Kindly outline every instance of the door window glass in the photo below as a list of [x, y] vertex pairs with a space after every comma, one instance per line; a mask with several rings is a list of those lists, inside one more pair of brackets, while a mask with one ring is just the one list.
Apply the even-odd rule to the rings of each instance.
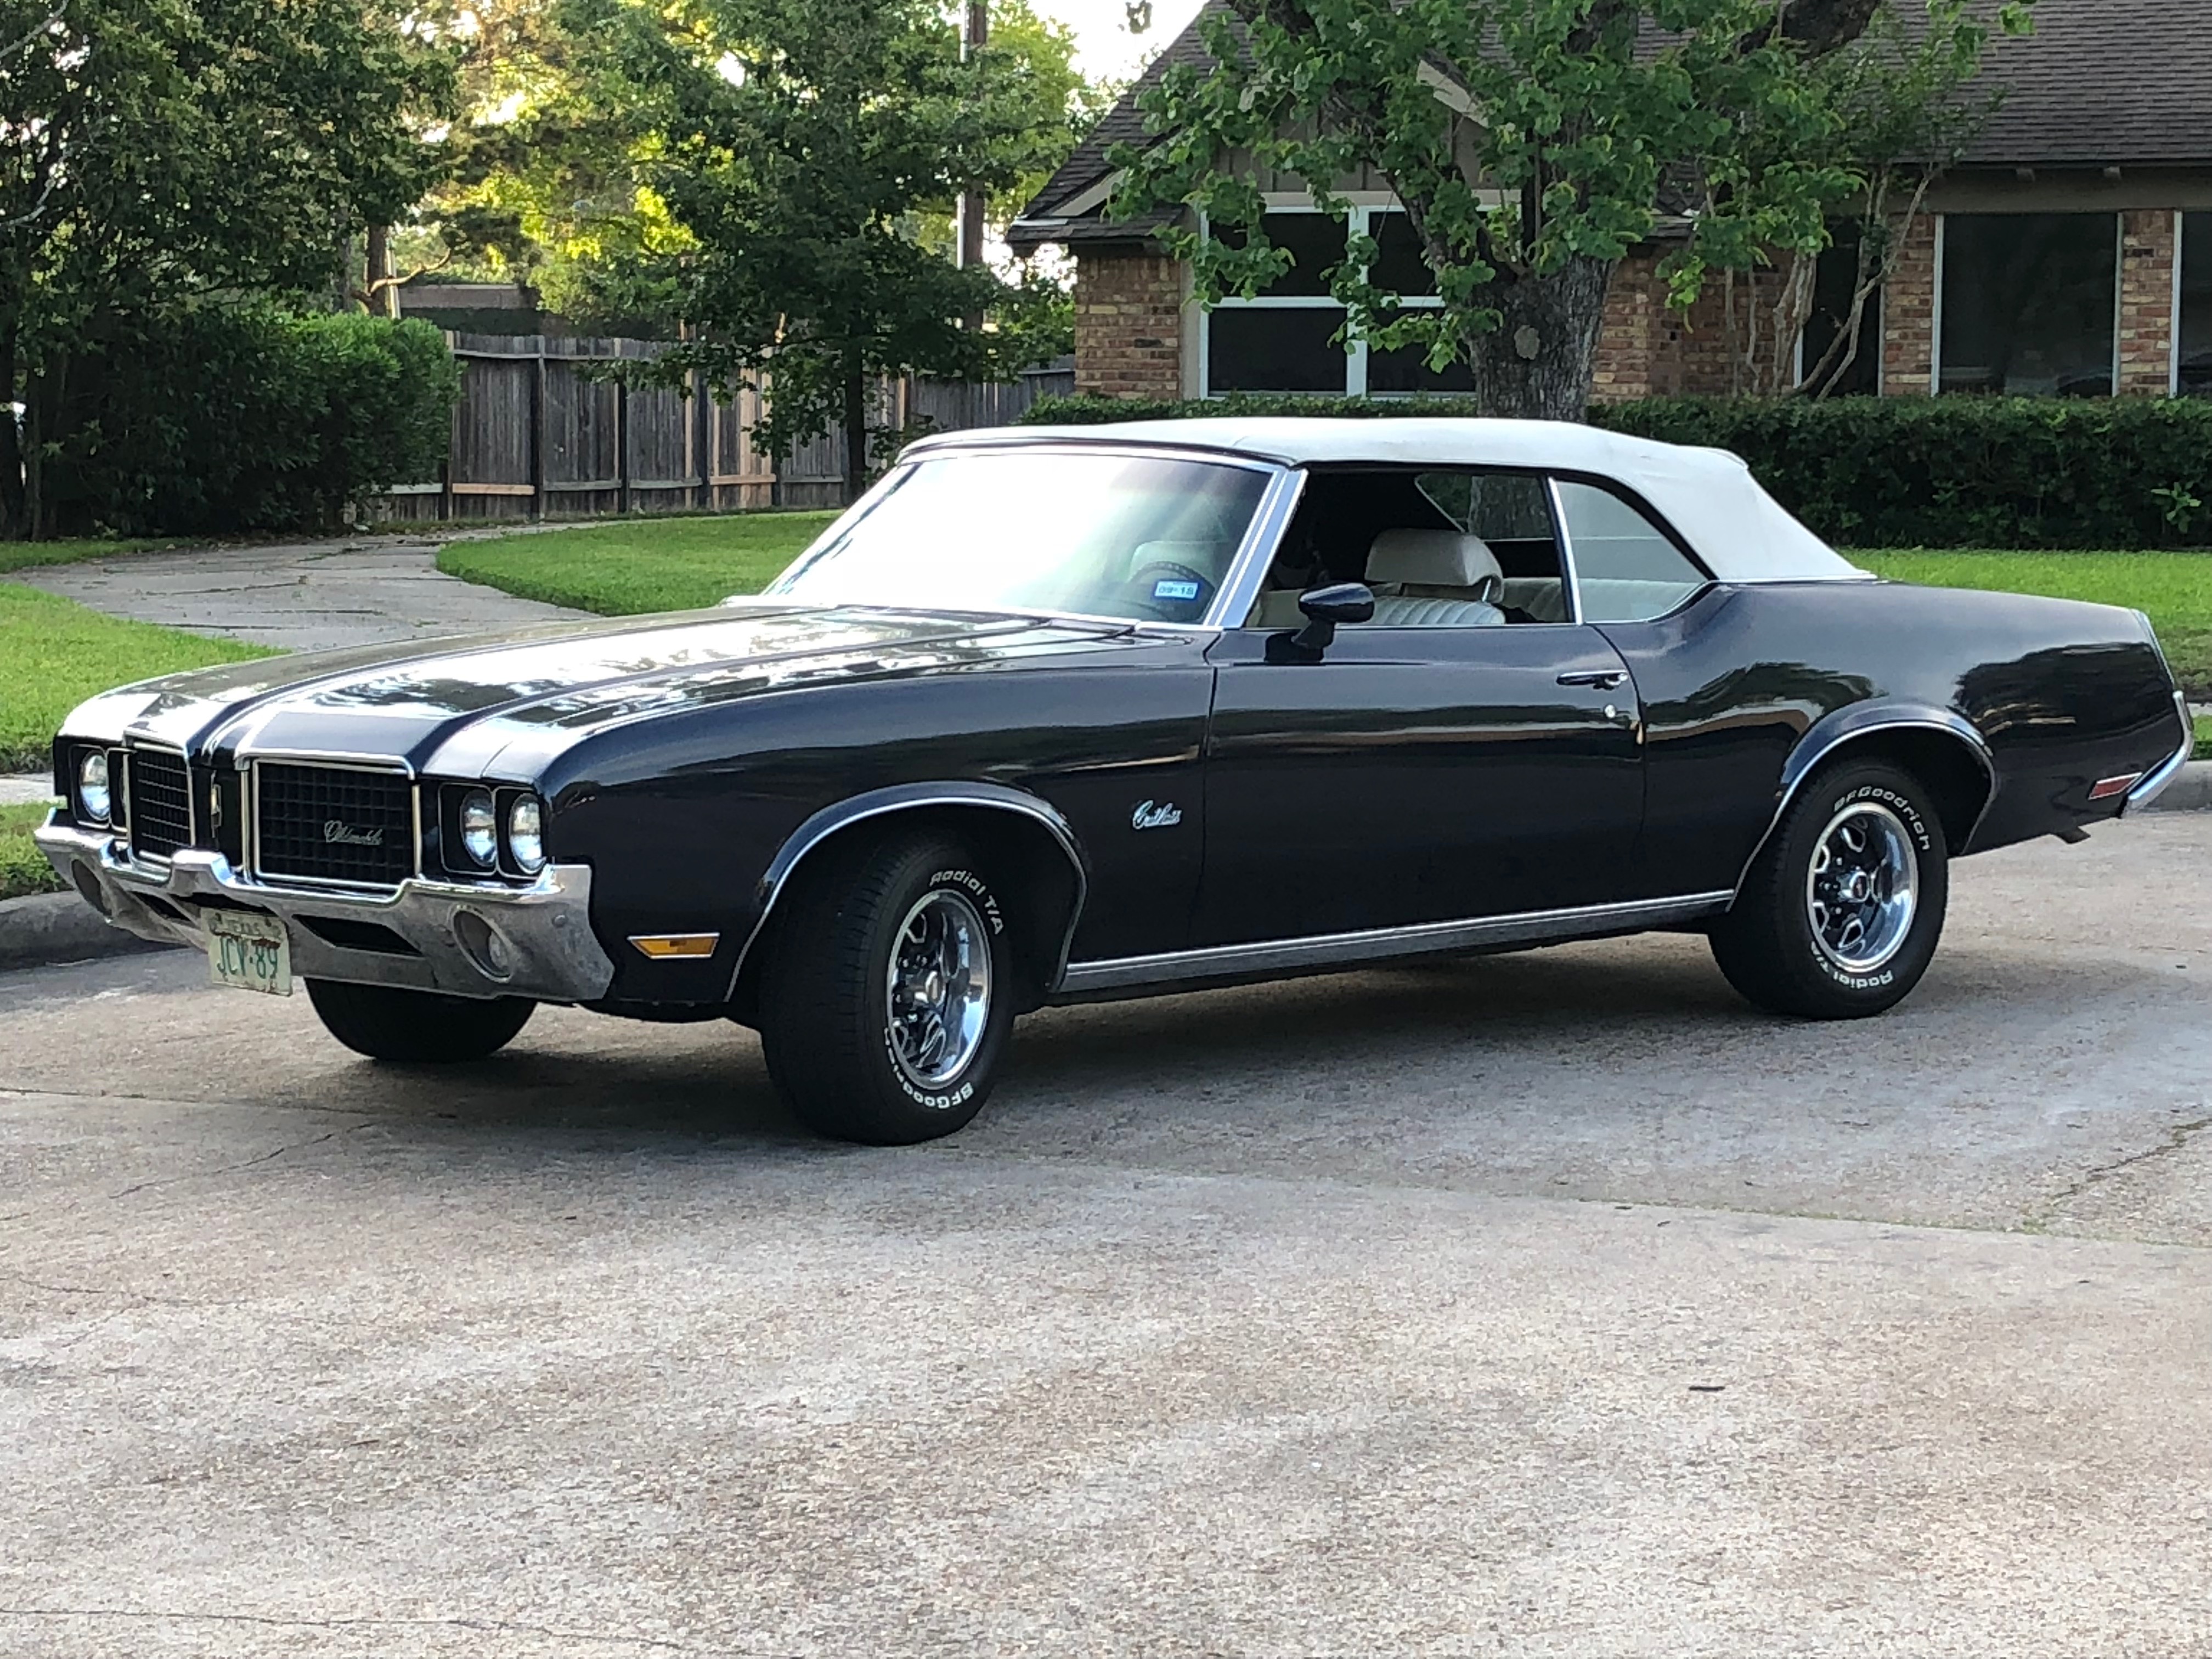
[[1707, 584], [1709, 579], [1638, 507], [1607, 490], [1580, 482], [1561, 482], [1558, 487], [1561, 512], [1575, 566], [1584, 622], [1631, 622], [1653, 619], [1670, 612]]

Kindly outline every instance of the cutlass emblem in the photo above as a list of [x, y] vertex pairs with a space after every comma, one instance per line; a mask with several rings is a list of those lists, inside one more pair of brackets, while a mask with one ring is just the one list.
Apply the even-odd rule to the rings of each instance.
[[381, 827], [366, 831], [357, 830], [341, 820], [325, 820], [322, 827], [324, 839], [326, 844], [338, 844], [373, 848], [382, 848], [385, 831]]
[[1131, 821], [1133, 830], [1142, 830], [1171, 827], [1180, 823], [1183, 818], [1181, 810], [1172, 803], [1156, 804], [1150, 799], [1141, 803], [1133, 810]]

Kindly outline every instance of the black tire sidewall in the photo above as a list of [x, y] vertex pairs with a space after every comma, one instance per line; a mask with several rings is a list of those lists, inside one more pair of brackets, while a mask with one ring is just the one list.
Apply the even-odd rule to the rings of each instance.
[[[1942, 824], [1929, 792], [1906, 772], [1879, 763], [1847, 763], [1810, 781], [1778, 839], [1771, 919], [1786, 969], [1820, 1012], [1832, 1017], [1883, 1012], [1910, 994], [1924, 975], [1940, 943], [1948, 907], [1948, 848]], [[1905, 824], [1916, 857], [1917, 904], [1911, 929], [1901, 948], [1878, 969], [1856, 975], [1832, 960], [1820, 946], [1803, 898], [1815, 852], [1836, 818], [1851, 806], [1869, 803], [1887, 807]]]

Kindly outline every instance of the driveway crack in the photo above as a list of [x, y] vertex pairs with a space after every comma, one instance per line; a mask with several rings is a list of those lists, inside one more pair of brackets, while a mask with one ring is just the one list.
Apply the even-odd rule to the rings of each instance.
[[2185, 1150], [2195, 1135], [2212, 1127], [2212, 1115], [2170, 1126], [2164, 1139], [2155, 1145], [2090, 1170], [2042, 1206], [2045, 1215], [2057, 1212], [2093, 1188], [2121, 1174]]

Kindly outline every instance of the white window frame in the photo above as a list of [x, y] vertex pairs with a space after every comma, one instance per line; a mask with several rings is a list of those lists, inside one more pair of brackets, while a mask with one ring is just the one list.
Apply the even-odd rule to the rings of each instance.
[[[1345, 316], [1346, 308], [1332, 296], [1326, 295], [1263, 296], [1249, 299], [1233, 295], [1200, 311], [1197, 335], [1199, 396], [1206, 400], [1234, 393], [1214, 389], [1211, 381], [1211, 334], [1213, 314], [1219, 310], [1322, 310]], [[1471, 394], [1437, 392], [1430, 393], [1369, 392], [1369, 343], [1356, 337], [1346, 356], [1346, 385], [1340, 392], [1283, 393], [1255, 391], [1251, 396], [1335, 396], [1407, 398], [1421, 396], [1464, 397]], [[1404, 211], [1395, 197], [1384, 192], [1348, 192], [1347, 237], [1370, 234], [1376, 216]], [[1304, 214], [1328, 216], [1306, 195], [1264, 194], [1263, 209], [1267, 215]], [[1440, 296], [1401, 296], [1404, 309], [1442, 310], [1444, 303]], [[1210, 221], [1202, 213], [1198, 220], [1200, 237], [1211, 238]]]
[[[1943, 397], [1942, 374], [1948, 227], [1952, 216], [1966, 218], [2020, 216], [2037, 212], [2036, 209], [1936, 216], [1936, 238], [1931, 321], [1930, 397]], [[2126, 289], [2125, 250], [2126, 246], [2125, 212], [2111, 209], [2115, 225], [2113, 253], [2114, 307], [2111, 374], [2112, 399], [2120, 397]], [[2179, 381], [2178, 325], [2172, 377], [2177, 388]], [[2092, 216], [2104, 209], [2069, 215], [2063, 210], [2047, 210], [2052, 216]], [[2175, 307], [2178, 313], [2179, 304], [2179, 269], [2180, 252], [2177, 240]]]

